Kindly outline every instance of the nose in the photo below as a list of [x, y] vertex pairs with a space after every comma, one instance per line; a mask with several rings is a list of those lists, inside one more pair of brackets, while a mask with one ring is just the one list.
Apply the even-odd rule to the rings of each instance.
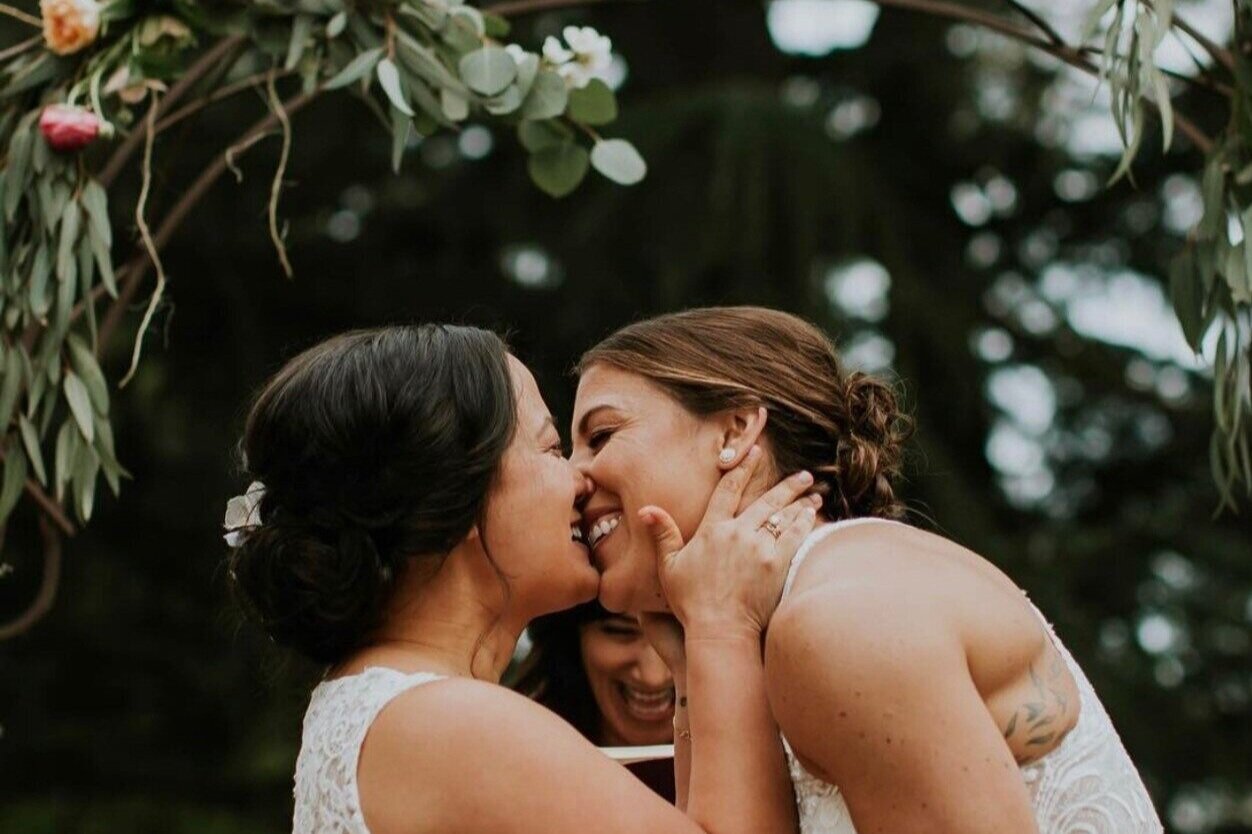
[[635, 674], [640, 685], [652, 690], [664, 688], [673, 684], [672, 674], [657, 652], [645, 641], [640, 650], [635, 666]]
[[573, 468], [573, 475], [575, 482], [575, 503], [580, 507], [585, 504], [595, 490], [594, 482], [587, 476], [577, 468]]

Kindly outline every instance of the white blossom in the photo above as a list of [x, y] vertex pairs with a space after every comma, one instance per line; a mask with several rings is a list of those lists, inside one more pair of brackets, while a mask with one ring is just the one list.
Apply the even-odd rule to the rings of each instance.
[[594, 77], [606, 81], [612, 73], [612, 46], [610, 38], [600, 34], [594, 28], [568, 26], [563, 30], [564, 44], [557, 37], [549, 36], [543, 44], [543, 60], [558, 72], [569, 87], [585, 87]]
[[548, 62], [556, 66], [562, 65], [568, 62], [574, 58], [574, 53], [564, 47], [558, 38], [550, 36], [545, 39], [542, 50], [544, 59]]
[[228, 546], [235, 548], [241, 546], [249, 529], [259, 527], [262, 523], [258, 507], [265, 491], [264, 485], [259, 481], [253, 481], [244, 494], [231, 498], [227, 503], [223, 526], [225, 531], [224, 538]]
[[515, 64], [520, 67], [525, 60], [528, 53], [524, 48], [517, 44], [508, 44], [505, 48], [506, 52], [513, 58]]

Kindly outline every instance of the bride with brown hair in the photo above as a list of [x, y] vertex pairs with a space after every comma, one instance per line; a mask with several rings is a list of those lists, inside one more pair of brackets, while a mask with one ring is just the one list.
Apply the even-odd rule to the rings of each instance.
[[[816, 327], [794, 316], [760, 307], [699, 308], [626, 326], [587, 352], [580, 362], [572, 460], [594, 485], [582, 508], [594, 560], [602, 572], [599, 600], [612, 611], [664, 613], [674, 576], [715, 578], [724, 568], [722, 554], [707, 549], [658, 576], [652, 541], [669, 540], [673, 551], [696, 530], [721, 474], [759, 453], [761, 466], [743, 501], [761, 493], [779, 474], [808, 470], [825, 500], [819, 523], [797, 552], [766, 638], [765, 677], [770, 706], [782, 732], [803, 834], [871, 832], [1147, 834], [1163, 830], [1143, 783], [1088, 679], [1023, 592], [988, 560], [943, 537], [904, 524], [905, 508], [893, 491], [910, 425], [889, 386], [860, 373], [846, 373], [831, 342]], [[681, 759], [720, 731], [710, 714], [680, 708], [688, 682], [680, 643], [658, 639], [674, 671], [679, 696], [677, 757]]]

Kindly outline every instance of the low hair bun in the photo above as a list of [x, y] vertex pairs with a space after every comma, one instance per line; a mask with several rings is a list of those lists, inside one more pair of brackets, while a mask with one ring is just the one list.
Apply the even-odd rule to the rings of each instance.
[[395, 578], [396, 568], [381, 556], [368, 530], [350, 524], [334, 529], [278, 516], [249, 532], [241, 547], [233, 552], [230, 564], [232, 580], [246, 609], [278, 644], [295, 650], [318, 663], [331, 664], [353, 650], [378, 626]]
[[835, 462], [830, 471], [837, 486], [835, 500], [840, 504], [845, 517], [873, 516], [896, 519], [905, 516], [905, 507], [895, 494], [894, 485], [901, 472], [905, 445], [912, 432], [912, 421], [900, 409], [896, 392], [888, 383], [860, 372], [852, 372], [842, 383], [842, 400], [847, 419], [835, 444]]

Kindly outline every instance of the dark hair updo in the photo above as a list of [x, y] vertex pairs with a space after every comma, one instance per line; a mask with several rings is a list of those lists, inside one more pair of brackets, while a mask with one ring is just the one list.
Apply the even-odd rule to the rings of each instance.
[[400, 573], [413, 567], [433, 571], [481, 518], [492, 479], [513, 436], [516, 418], [507, 347], [498, 335], [477, 328], [429, 324], [353, 332], [330, 338], [290, 360], [263, 388], [249, 413], [241, 445], [247, 474], [266, 486], [259, 508], [260, 526], [250, 529], [230, 558], [230, 580], [245, 609], [274, 640], [320, 663], [335, 664], [366, 643], [381, 622]]
[[644, 320], [621, 328], [585, 353], [578, 364], [579, 374], [600, 363], [641, 375], [666, 391], [689, 412], [702, 417], [730, 409], [765, 406], [770, 414], [765, 429], [780, 475], [807, 469], [816, 477], [815, 491], [825, 496], [823, 511], [836, 519], [866, 516], [901, 519], [907, 508], [893, 490], [902, 468], [904, 447], [912, 429], [912, 420], [901, 410], [893, 386], [861, 372], [846, 372], [830, 339], [814, 325], [794, 315], [760, 306], [698, 308]]

